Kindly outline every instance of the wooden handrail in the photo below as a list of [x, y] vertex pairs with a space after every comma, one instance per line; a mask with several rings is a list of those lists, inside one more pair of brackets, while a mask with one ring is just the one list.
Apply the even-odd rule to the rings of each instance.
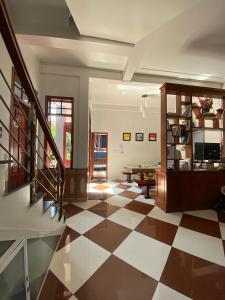
[[65, 171], [62, 159], [54, 140], [51, 133], [46, 119], [42, 109], [36, 93], [30, 77], [23, 58], [11, 24], [4, 1], [5, 0], [0, 0], [0, 31], [2, 35], [5, 44], [11, 59], [13, 63], [16, 68], [17, 73], [19, 77], [30, 102], [32, 102], [34, 106], [37, 118], [46, 138], [57, 161], [58, 162], [63, 180], [64, 182]]

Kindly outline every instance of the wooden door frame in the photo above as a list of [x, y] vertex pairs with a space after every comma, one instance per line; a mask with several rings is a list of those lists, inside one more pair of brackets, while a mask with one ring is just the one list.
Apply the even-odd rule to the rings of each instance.
[[108, 179], [108, 139], [109, 135], [108, 132], [90, 132], [90, 141], [89, 146], [90, 144], [89, 153], [90, 157], [89, 158], [89, 179], [91, 180], [93, 179], [93, 175], [94, 167], [93, 169], [94, 163], [94, 136], [95, 134], [99, 134], [106, 135], [107, 137], [106, 150], [107, 148], [106, 155], [106, 179]]
[[[66, 160], [67, 162], [66, 157], [66, 132], [69, 132], [65, 129], [70, 128], [71, 140], [71, 145], [72, 143], [72, 123], [66, 122], [64, 122], [63, 133], [64, 134], [63, 141], [63, 161], [66, 165]], [[72, 150], [71, 152], [71, 158], [70, 163], [71, 165], [72, 157]], [[69, 127], [68, 124], [71, 124]], [[71, 169], [71, 166], [70, 167]]]
[[[62, 116], [71, 116], [72, 125], [71, 126], [71, 146], [72, 144], [71, 151], [71, 164], [70, 168], [65, 168], [68, 169], [72, 169], [73, 167], [74, 146], [74, 99], [73, 97], [55, 96], [46, 95], [45, 98], [45, 115], [49, 126], [50, 128], [50, 124], [48, 120], [48, 104], [49, 100], [53, 98], [57, 100], [68, 100], [66, 101], [61, 101], [64, 102], [70, 102], [71, 104], [71, 109], [72, 115], [59, 115]], [[47, 147], [47, 141], [45, 138], [44, 142], [44, 146], [46, 151], [48, 150]], [[47, 162], [46, 155], [45, 153], [45, 159], [44, 157], [45, 162]], [[62, 159], [63, 161], [63, 156]], [[64, 140], [64, 138], [62, 139]], [[62, 142], [64, 143], [64, 141]], [[62, 155], [64, 155], [63, 153]]]

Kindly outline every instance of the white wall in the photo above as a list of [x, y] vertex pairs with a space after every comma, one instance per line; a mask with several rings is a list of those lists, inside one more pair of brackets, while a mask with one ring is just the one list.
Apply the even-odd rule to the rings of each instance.
[[[56, 96], [73, 97], [74, 101], [74, 118], [73, 122], [74, 130], [73, 142], [74, 140], [73, 151], [73, 155], [74, 167], [78, 166], [77, 165], [78, 157], [78, 137], [77, 139], [78, 133], [78, 113], [79, 105], [78, 107], [79, 91], [79, 77], [73, 76], [66, 76], [55, 74], [41, 74], [41, 95], [40, 99], [43, 110], [45, 111], [45, 106], [46, 96]], [[57, 144], [58, 148], [61, 145]]]
[[42, 65], [41, 68], [41, 103], [44, 108], [45, 98], [47, 95], [52, 96], [65, 96], [74, 98], [74, 130], [73, 167], [76, 168], [88, 168], [88, 91], [89, 87], [88, 74], [86, 70], [84, 69], [62, 66], [52, 65]]
[[[91, 114], [92, 132], [108, 132], [108, 175], [110, 180], [120, 178], [123, 167], [127, 165], [150, 164], [157, 164], [160, 160], [160, 111], [156, 112], [148, 113], [146, 119], [142, 118], [141, 112], [125, 111], [102, 109], [100, 110], [92, 109]], [[148, 141], [148, 132], [157, 133], [157, 142], [152, 142]], [[122, 137], [123, 132], [131, 132], [131, 141], [123, 142]], [[144, 132], [144, 141], [142, 142], [135, 141], [135, 133], [139, 133]]]

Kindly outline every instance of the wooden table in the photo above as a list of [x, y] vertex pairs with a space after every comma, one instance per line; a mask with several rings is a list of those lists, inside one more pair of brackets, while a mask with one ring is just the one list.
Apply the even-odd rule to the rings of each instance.
[[157, 169], [158, 170], [161, 168], [158, 166], [153, 166], [151, 165], [147, 166], [143, 166], [139, 165], [141, 166], [125, 166], [124, 169], [124, 173], [126, 174], [130, 174], [131, 177], [131, 174], [141, 174], [141, 180], [144, 180], [144, 173], [155, 173]]

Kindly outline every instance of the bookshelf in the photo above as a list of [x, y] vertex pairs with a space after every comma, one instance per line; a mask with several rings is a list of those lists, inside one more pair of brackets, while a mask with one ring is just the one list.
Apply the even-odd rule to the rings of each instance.
[[[225, 90], [205, 87], [165, 83], [161, 88], [161, 170], [157, 172], [157, 189], [156, 204], [166, 211], [179, 211], [211, 208], [216, 199], [221, 187], [225, 181], [225, 171], [217, 169], [225, 160], [225, 119], [225, 114], [223, 118], [223, 112], [225, 108]], [[203, 158], [199, 159], [199, 145], [207, 145], [212, 147], [212, 143], [217, 145], [213, 147], [219, 147], [219, 159], [212, 160]], [[205, 99], [209, 99], [213, 103], [207, 113], [203, 106]]]

